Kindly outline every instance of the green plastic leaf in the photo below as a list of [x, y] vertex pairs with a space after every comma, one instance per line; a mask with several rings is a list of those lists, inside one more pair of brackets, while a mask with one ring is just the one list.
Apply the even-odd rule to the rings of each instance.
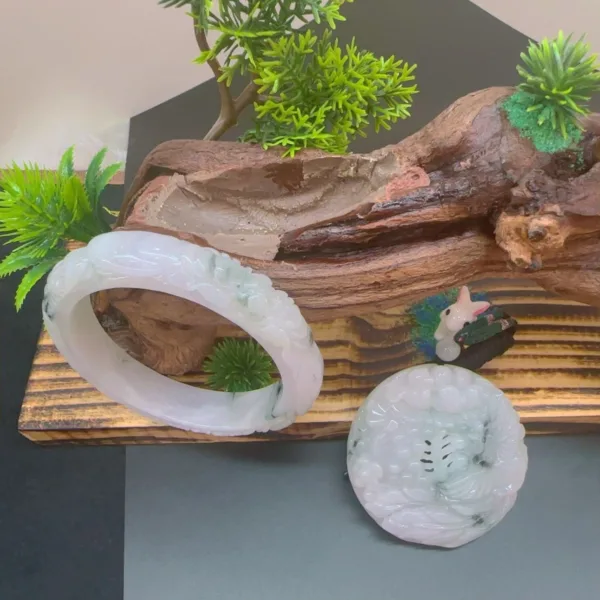
[[107, 152], [107, 148], [102, 148], [92, 159], [88, 167], [85, 179], [85, 187], [87, 194], [92, 206], [95, 206], [99, 198], [98, 180], [101, 170], [101, 166]]
[[99, 199], [101, 194], [106, 187], [117, 173], [121, 170], [123, 165], [120, 163], [115, 163], [108, 166], [103, 170], [99, 174], [96, 183], [96, 188]]
[[[17, 246], [0, 265], [0, 275], [6, 275], [19, 270], [31, 269], [23, 279], [17, 299], [19, 307], [34, 282], [43, 265], [54, 264], [66, 255], [65, 243], [70, 240], [88, 242], [96, 235], [111, 230], [101, 211], [91, 205], [85, 185], [73, 169], [73, 153], [70, 148], [63, 156], [56, 171], [41, 170], [37, 165], [26, 164], [22, 167], [15, 164], [0, 173], [0, 236], [6, 238], [7, 243]], [[87, 185], [98, 195], [115, 169], [110, 167], [102, 171], [99, 166], [93, 166], [87, 177]]]
[[204, 64], [210, 58], [212, 54], [210, 50], [206, 50], [202, 52], [201, 53], [193, 62], [197, 64]]
[[32, 267], [39, 262], [39, 258], [29, 255], [20, 253], [17, 249], [10, 253], [0, 264], [0, 277], [6, 276], [18, 271]]
[[120, 211], [116, 210], [112, 210], [105, 206], [103, 208], [104, 212], [105, 211], [110, 215], [113, 217], [118, 217], [120, 213]]
[[204, 369], [208, 376], [208, 384], [212, 389], [235, 393], [247, 392], [269, 386], [273, 381], [272, 374], [275, 368], [271, 358], [254, 340], [243, 340], [228, 338], [217, 345], [204, 363]]
[[41, 261], [27, 272], [22, 279], [16, 291], [15, 304], [17, 311], [20, 310], [26, 297], [37, 282], [41, 280], [43, 276], [47, 274], [57, 263], [60, 259], [53, 258]]
[[[538, 43], [530, 42], [527, 52], [521, 54], [523, 65], [517, 65], [517, 72], [523, 80], [518, 89], [532, 98], [526, 110], [531, 113], [541, 112], [536, 121], [539, 127], [548, 129], [547, 135], [551, 136], [550, 130], [557, 132], [565, 140], [570, 140], [572, 136], [570, 132], [580, 128], [578, 115], [589, 114], [588, 104], [592, 94], [600, 91], [600, 70], [596, 55], [589, 55], [590, 46], [582, 38], [573, 43], [571, 35], [566, 36], [561, 30], [553, 40], [546, 38]], [[559, 147], [555, 145], [543, 143], [544, 147]]]
[[255, 127], [244, 139], [262, 144], [265, 148], [276, 146], [284, 148], [284, 156], [292, 156], [302, 149], [312, 147], [335, 153], [345, 153], [352, 139], [365, 136], [367, 127], [372, 123], [376, 130], [387, 129], [400, 118], [408, 118], [413, 95], [419, 91], [413, 82], [415, 67], [393, 57], [383, 58], [359, 49], [354, 39], [343, 48], [327, 29], [320, 37], [309, 30], [304, 33], [269, 41], [268, 48], [254, 66], [257, 75], [255, 80], [266, 100], [256, 108]]
[[74, 174], [74, 146], [71, 146], [66, 150], [62, 156], [58, 166], [57, 170], [60, 176], [64, 177], [68, 177]]

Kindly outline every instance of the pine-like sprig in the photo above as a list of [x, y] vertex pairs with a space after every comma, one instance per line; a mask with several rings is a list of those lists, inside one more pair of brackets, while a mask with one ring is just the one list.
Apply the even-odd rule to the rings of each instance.
[[512, 126], [519, 130], [520, 136], [530, 140], [538, 151], [551, 154], [566, 150], [581, 139], [583, 133], [577, 123], [570, 122], [566, 123], [567, 138], [563, 136], [561, 132], [551, 127], [550, 121], [546, 120], [540, 125], [540, 117], [548, 116], [553, 108], [549, 107], [542, 109], [541, 113], [529, 111], [529, 108], [537, 102], [533, 96], [521, 90], [519, 90], [504, 101], [503, 107]]
[[[600, 72], [596, 54], [589, 54], [590, 46], [582, 38], [573, 43], [571, 35], [565, 37], [561, 30], [555, 39], [551, 40], [547, 38], [538, 43], [530, 42], [527, 52], [520, 53], [524, 66], [518, 64], [517, 71], [524, 81], [518, 86], [521, 93], [521, 103], [528, 99], [527, 111], [535, 114], [538, 127], [555, 132], [568, 142], [572, 140], [573, 128], [581, 128], [579, 117], [589, 113], [588, 103], [592, 95], [600, 90]], [[518, 120], [525, 120], [520, 115]], [[518, 128], [519, 123], [512, 123]]]
[[[211, 11], [211, 0], [191, 0], [191, 11], [197, 20], [199, 27], [206, 31], [210, 30], [219, 32], [219, 36], [211, 48], [201, 53], [196, 62], [201, 64], [218, 57], [223, 57], [220, 80], [230, 85], [236, 74], [255, 73], [258, 62], [269, 47], [269, 42], [290, 35], [298, 26], [302, 27], [312, 20], [316, 25], [326, 22], [331, 29], [335, 29], [336, 22], [346, 20], [340, 13], [341, 5], [354, 0], [249, 0], [245, 3], [238, 0], [220, 0], [218, 14]], [[182, 5], [178, 0], [166, 0], [160, 4]]]
[[211, 354], [204, 363], [204, 370], [208, 375], [208, 384], [211, 388], [216, 390], [235, 393], [251, 391], [265, 387], [273, 383], [272, 374], [275, 368], [272, 360], [259, 344], [252, 340], [243, 340], [228, 338], [216, 345]]
[[389, 129], [391, 123], [408, 117], [413, 95], [417, 92], [413, 73], [416, 67], [394, 57], [380, 58], [370, 52], [358, 49], [353, 39], [343, 50], [328, 30], [319, 38], [309, 30], [302, 34], [296, 34], [268, 41], [269, 48], [256, 63], [256, 83], [261, 86], [258, 93], [267, 95], [267, 101], [256, 107], [255, 128], [244, 136], [244, 140], [259, 143], [265, 147], [278, 146], [286, 148], [285, 154], [293, 156], [299, 150], [310, 147], [336, 153], [345, 153], [350, 143], [358, 136], [366, 136], [366, 129], [372, 122], [376, 132], [381, 128]]
[[16, 292], [15, 304], [18, 311], [31, 288], [67, 254], [66, 241], [75, 240], [86, 243], [94, 236], [110, 230], [99, 201], [101, 192], [119, 169], [119, 164], [109, 166], [102, 170], [101, 166], [107, 150], [103, 149], [94, 156], [88, 168], [85, 181], [81, 181], [74, 169], [72, 146], [63, 155], [56, 171], [41, 170], [36, 164], [27, 164], [21, 167], [13, 163], [11, 168], [0, 171], [0, 237], [8, 238], [6, 244], [17, 244], [16, 248], [0, 263], [0, 278], [18, 271], [27, 270]]
[[[331, 35], [338, 22], [345, 21], [339, 10], [351, 0], [219, 0], [218, 11], [213, 11], [211, 0], [158, 0], [164, 7], [180, 7], [189, 4], [201, 53], [195, 62], [209, 65], [217, 77], [221, 102], [219, 117], [205, 139], [218, 139], [228, 128], [237, 124], [241, 110], [253, 103], [256, 111], [255, 126], [241, 138], [246, 141], [260, 144], [264, 147], [282, 147], [285, 155], [292, 156], [303, 148], [316, 148], [335, 153], [345, 153], [354, 138], [366, 135], [365, 130], [371, 124], [378, 130], [408, 116], [416, 86], [407, 82], [413, 81], [415, 67], [393, 57], [379, 58], [369, 52], [358, 49], [354, 41], [343, 49]], [[232, 97], [229, 88], [237, 75], [248, 75], [251, 81], [237, 98]], [[309, 31], [299, 32], [313, 24], [322, 25], [325, 31], [320, 37]], [[210, 32], [219, 32], [216, 41], [210, 47], [206, 35]]]

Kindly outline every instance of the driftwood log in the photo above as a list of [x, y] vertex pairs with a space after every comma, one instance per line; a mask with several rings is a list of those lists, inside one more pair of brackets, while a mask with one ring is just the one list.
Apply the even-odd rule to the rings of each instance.
[[[293, 297], [309, 321], [375, 312], [485, 277], [530, 277], [544, 288], [585, 303], [600, 305], [600, 146], [595, 116], [586, 121], [587, 130], [578, 148], [553, 155], [540, 153], [509, 124], [501, 106], [513, 88], [490, 88], [462, 97], [421, 130], [397, 144], [370, 153], [340, 156], [308, 151], [284, 160], [278, 152], [240, 143], [193, 141], [173, 141], [159, 145], [144, 161], [124, 201], [117, 224], [119, 228], [153, 230], [226, 251], [250, 267], [271, 277], [274, 283]], [[196, 368], [214, 339], [219, 317], [185, 301], [146, 290], [113, 290], [107, 300], [128, 320], [133, 336], [143, 341], [140, 360], [165, 374], [179, 374]]]

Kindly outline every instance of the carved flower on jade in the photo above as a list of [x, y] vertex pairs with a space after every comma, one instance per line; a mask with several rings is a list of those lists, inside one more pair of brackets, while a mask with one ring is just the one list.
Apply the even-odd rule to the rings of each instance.
[[509, 401], [501, 391], [483, 377], [459, 367], [422, 365], [401, 372], [387, 379], [372, 392], [360, 409], [351, 429], [348, 444], [348, 473], [357, 497], [365, 509], [384, 530], [408, 542], [453, 548], [477, 539], [497, 524], [513, 506], [526, 474], [528, 460], [523, 427]]

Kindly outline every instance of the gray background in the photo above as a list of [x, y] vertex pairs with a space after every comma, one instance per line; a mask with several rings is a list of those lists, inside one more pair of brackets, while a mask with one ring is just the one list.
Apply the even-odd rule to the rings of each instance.
[[527, 480], [512, 511], [495, 529], [475, 542], [455, 550], [428, 549], [401, 544], [382, 530], [362, 510], [345, 475], [345, 443], [339, 442], [194, 446], [162, 448], [132, 448], [127, 450], [125, 557], [125, 600], [282, 600], [432, 600], [438, 598], [449, 600], [581, 600], [600, 596], [600, 437], [528, 438], [530, 465]]
[[[221, 600], [254, 599], [427, 600], [437, 598], [452, 600], [540, 600], [597, 598], [600, 594], [600, 437], [528, 438], [531, 458], [528, 479], [514, 509], [494, 531], [466, 547], [448, 552], [401, 545], [383, 532], [363, 513], [345, 478], [345, 442], [325, 442], [129, 448], [127, 452], [125, 530], [125, 600]], [[354, 149], [367, 150], [394, 142], [419, 128], [459, 96], [487, 86], [516, 83], [515, 66], [527, 44], [524, 37], [465, 0], [357, 0], [343, 9], [348, 21], [339, 26], [339, 36], [346, 41], [355, 35], [360, 46], [382, 55], [394, 54], [418, 65], [417, 78], [421, 92], [416, 98], [412, 118], [399, 124], [390, 132], [362, 140]], [[129, 180], [146, 153], [165, 139], [202, 137], [217, 113], [217, 93], [211, 81], [132, 120], [127, 175]]]
[[[19, 313], [15, 314], [14, 297], [22, 272], [0, 279], [0, 600], [121, 600], [123, 592], [124, 498], [125, 492], [125, 447], [41, 447], [24, 438], [18, 431], [18, 418], [40, 330], [43, 285], [39, 284], [32, 290]], [[123, 195], [122, 186], [108, 186], [100, 201], [112, 207], [119, 206]], [[0, 245], [0, 261], [10, 248]]]

